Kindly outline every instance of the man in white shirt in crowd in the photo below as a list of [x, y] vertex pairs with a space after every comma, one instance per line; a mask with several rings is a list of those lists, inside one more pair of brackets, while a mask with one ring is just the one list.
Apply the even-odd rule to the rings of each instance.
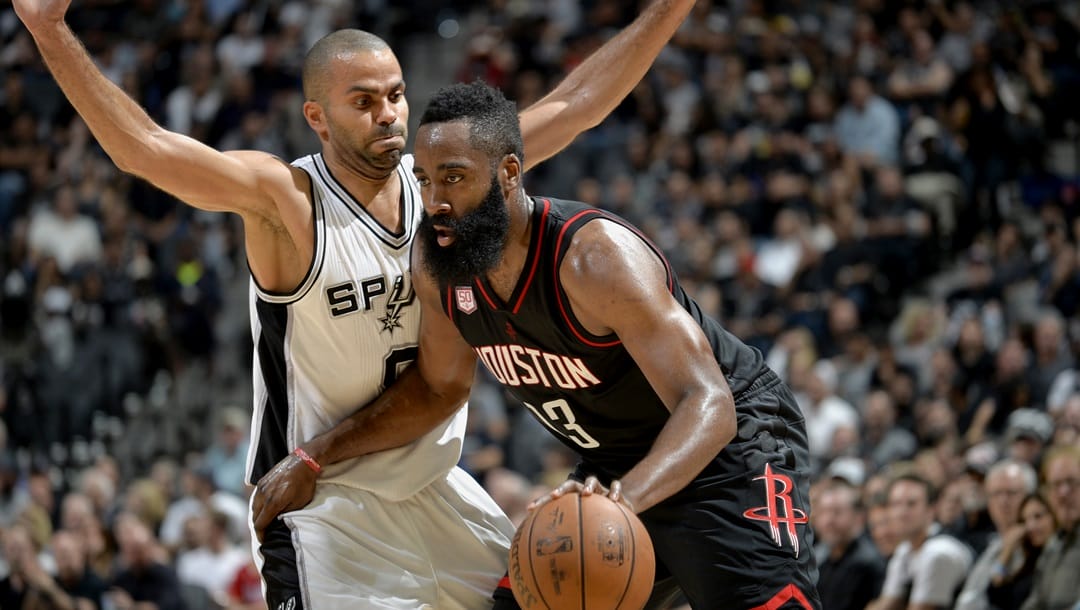
[[868, 607], [874, 610], [931, 610], [951, 608], [972, 563], [972, 553], [968, 547], [952, 536], [941, 533], [941, 526], [934, 521], [936, 491], [931, 483], [914, 473], [898, 475], [891, 483], [888, 490], [889, 507], [894, 525], [900, 530], [902, 541], [889, 561], [881, 596]]

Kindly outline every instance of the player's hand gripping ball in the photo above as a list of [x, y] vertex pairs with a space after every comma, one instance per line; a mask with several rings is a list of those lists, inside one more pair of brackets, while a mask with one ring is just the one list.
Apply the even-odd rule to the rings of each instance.
[[573, 492], [552, 500], [531, 511], [516, 533], [510, 548], [509, 575], [512, 590], [517, 601], [525, 610], [641, 610], [649, 598], [654, 581], [655, 559], [651, 540], [642, 522], [627, 507], [600, 494], [583, 495]]

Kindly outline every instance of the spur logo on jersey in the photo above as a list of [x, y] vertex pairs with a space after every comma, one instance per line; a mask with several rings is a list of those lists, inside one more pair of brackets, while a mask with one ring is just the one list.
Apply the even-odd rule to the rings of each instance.
[[392, 333], [395, 328], [402, 328], [400, 320], [402, 308], [413, 303], [415, 299], [415, 292], [405, 276], [397, 275], [392, 284], [392, 288], [388, 289], [389, 282], [386, 276], [377, 276], [356, 282], [350, 281], [328, 287], [325, 292], [328, 306], [332, 317], [342, 317], [359, 311], [372, 312], [381, 297], [389, 293], [389, 297], [385, 300], [385, 313], [377, 320], [383, 324], [382, 331]]
[[468, 286], [457, 286], [455, 289], [455, 296], [457, 308], [465, 314], [471, 314], [477, 310], [477, 304], [475, 294], [472, 288]]
[[764, 475], [753, 478], [754, 481], [764, 481], [765, 491], [765, 505], [745, 510], [743, 516], [748, 519], [768, 523], [771, 537], [778, 547], [783, 547], [782, 526], [797, 558], [801, 550], [796, 525], [806, 525], [809, 519], [804, 511], [794, 506], [791, 494], [795, 487], [790, 477], [773, 472], [770, 464], [765, 464]]
[[476, 353], [500, 383], [512, 387], [533, 385], [566, 389], [583, 389], [602, 383], [580, 358], [550, 353], [516, 344], [473, 347]]

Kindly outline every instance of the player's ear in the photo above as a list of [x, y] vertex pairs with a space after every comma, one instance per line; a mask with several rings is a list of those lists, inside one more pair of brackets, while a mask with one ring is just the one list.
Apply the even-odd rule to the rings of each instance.
[[517, 189], [520, 185], [521, 175], [523, 171], [523, 166], [520, 160], [516, 154], [511, 153], [504, 156], [499, 166], [499, 177], [505, 189], [510, 190]]
[[320, 104], [313, 101], [306, 101], [303, 105], [303, 111], [305, 118], [312, 130], [315, 131], [322, 141], [328, 141], [328, 128], [326, 124], [324, 112]]

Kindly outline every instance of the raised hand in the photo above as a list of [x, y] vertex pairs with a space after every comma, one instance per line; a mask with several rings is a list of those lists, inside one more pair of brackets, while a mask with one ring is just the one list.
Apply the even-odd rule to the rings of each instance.
[[43, 27], [62, 22], [72, 0], [13, 0], [13, 6], [17, 15], [31, 32]]

